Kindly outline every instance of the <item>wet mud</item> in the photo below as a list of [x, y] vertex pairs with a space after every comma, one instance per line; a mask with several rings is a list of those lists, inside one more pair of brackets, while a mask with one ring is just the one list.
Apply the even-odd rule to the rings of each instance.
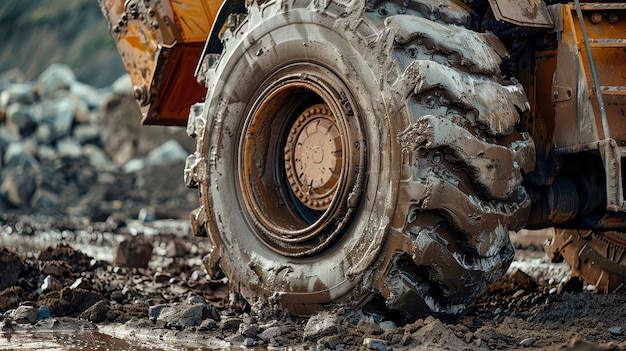
[[[189, 225], [183, 220], [161, 220], [150, 222], [129, 219], [123, 224], [71, 219], [3, 215], [0, 221], [0, 259], [5, 266], [0, 281], [5, 285], [0, 293], [0, 349], [93, 350], [253, 349], [364, 350], [401, 350], [424, 349], [466, 350], [518, 349], [539, 350], [620, 350], [626, 348], [626, 293], [622, 290], [609, 295], [591, 293], [592, 287], [570, 277], [566, 263], [551, 263], [542, 248], [550, 232], [522, 232], [511, 236], [517, 251], [516, 259], [505, 276], [488, 287], [466, 315], [454, 321], [443, 321], [430, 317], [406, 324], [352, 303], [338, 303], [309, 318], [296, 318], [265, 305], [242, 311], [228, 300], [227, 278], [216, 282], [207, 278], [200, 259], [210, 250], [205, 239], [191, 237]], [[145, 266], [131, 267], [149, 247]]]

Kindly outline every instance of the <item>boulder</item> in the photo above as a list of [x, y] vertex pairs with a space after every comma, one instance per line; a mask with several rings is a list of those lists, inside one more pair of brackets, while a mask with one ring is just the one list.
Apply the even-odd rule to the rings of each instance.
[[102, 145], [102, 137], [101, 127], [95, 124], [79, 124], [74, 128], [73, 133], [75, 138], [83, 145], [87, 144]]
[[184, 149], [178, 141], [172, 139], [172, 140], [167, 141], [158, 147], [151, 151], [150, 151], [145, 160], [148, 166], [156, 166], [168, 164], [181, 161], [185, 161], [190, 152]]
[[113, 164], [108, 155], [100, 148], [92, 144], [88, 144], [83, 147], [84, 154], [88, 159], [90, 164], [94, 169], [99, 170], [103, 170], [112, 169]]
[[27, 136], [31, 134], [36, 130], [37, 126], [37, 122], [35, 114], [32, 106], [19, 103], [15, 103], [8, 106], [6, 112], [7, 125], [14, 128], [18, 131], [20, 136]]
[[69, 90], [71, 94], [81, 101], [84, 102], [88, 110], [88, 111], [92, 111], [97, 110], [102, 102], [102, 94], [95, 88], [87, 84], [77, 81], [71, 82]]
[[24, 83], [20, 84], [12, 84], [5, 89], [0, 93], [0, 109], [5, 109], [11, 104], [15, 103], [28, 104], [32, 104], [35, 100], [32, 89], [32, 85], [28, 83]]
[[69, 136], [67, 136], [57, 141], [56, 145], [58, 157], [64, 157], [77, 158], [83, 155], [83, 148], [78, 140]]
[[51, 126], [52, 139], [58, 139], [70, 135], [74, 121], [76, 109], [76, 103], [66, 96], [56, 99], [43, 101], [41, 105], [45, 111], [42, 122]]
[[42, 98], [53, 98], [58, 90], [64, 90], [69, 91], [70, 87], [76, 80], [75, 74], [69, 66], [62, 64], [52, 64], [45, 70], [41, 74], [37, 80], [35, 86], [35, 92]]
[[113, 93], [117, 95], [132, 95], [132, 83], [128, 74], [124, 74], [112, 83], [111, 88]]
[[41, 174], [39, 164], [25, 149], [24, 144], [17, 142], [13, 142], [8, 147], [3, 156], [4, 160], [3, 166], [0, 170], [0, 197], [3, 203], [9, 205], [14, 208], [26, 208], [37, 187], [41, 180]]

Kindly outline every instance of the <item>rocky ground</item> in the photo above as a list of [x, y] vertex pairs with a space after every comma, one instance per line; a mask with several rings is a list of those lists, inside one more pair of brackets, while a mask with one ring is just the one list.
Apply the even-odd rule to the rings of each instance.
[[192, 237], [185, 217], [197, 204], [196, 192], [183, 187], [182, 172], [184, 158], [193, 145], [182, 130], [138, 126], [138, 109], [127, 93], [130, 89], [124, 76], [109, 88], [97, 89], [78, 82], [67, 67], [56, 65], [47, 70], [34, 82], [25, 81], [14, 74], [0, 78], [0, 349], [96, 350], [195, 349], [411, 350], [418, 349], [471, 350], [510, 349], [546, 350], [626, 350], [626, 291], [605, 295], [592, 294], [589, 286], [569, 277], [566, 263], [550, 263], [541, 246], [550, 232], [525, 232], [511, 234], [518, 254], [508, 274], [488, 288], [465, 317], [453, 322], [427, 318], [409, 324], [358, 306], [338, 304], [309, 318], [297, 318], [262, 305], [243, 311], [229, 300], [227, 279], [211, 280], [202, 269], [202, 257], [211, 250], [204, 238]]
[[536, 350], [620, 350], [626, 348], [626, 292], [607, 295], [595, 295], [580, 281], [567, 279], [567, 265], [551, 263], [541, 251], [541, 242], [548, 237], [545, 233], [526, 232], [513, 235], [518, 257], [507, 275], [489, 287], [466, 316], [456, 321], [444, 321], [428, 318], [405, 324], [351, 305], [336, 305], [307, 319], [295, 318], [281, 312], [255, 306], [249, 311], [237, 310], [228, 301], [227, 280], [210, 280], [201, 267], [201, 257], [210, 250], [205, 240], [189, 236], [190, 229], [185, 220], [158, 220], [149, 222], [131, 219], [96, 222], [84, 218], [78, 219], [24, 215], [1, 215], [0, 220], [0, 265], [4, 268], [0, 281], [0, 349], [158, 349], [235, 349], [370, 350], [401, 350], [424, 349], [460, 350], [521, 349]]

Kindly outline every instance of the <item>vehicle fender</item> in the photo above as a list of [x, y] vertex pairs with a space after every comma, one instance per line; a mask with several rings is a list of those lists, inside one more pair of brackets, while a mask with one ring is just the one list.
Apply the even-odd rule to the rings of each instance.
[[207, 69], [211, 64], [205, 61], [206, 58], [212, 56], [219, 56], [223, 50], [223, 46], [219, 36], [222, 29], [228, 20], [230, 15], [236, 13], [244, 13], [246, 9], [245, 4], [245, 0], [224, 0], [218, 12], [206, 41], [195, 72], [194, 76], [199, 77], [199, 80], [202, 81], [203, 72], [202, 71]]
[[489, 3], [494, 15], [497, 20], [525, 27], [550, 28], [555, 25], [546, 5], [543, 0], [489, 0]]

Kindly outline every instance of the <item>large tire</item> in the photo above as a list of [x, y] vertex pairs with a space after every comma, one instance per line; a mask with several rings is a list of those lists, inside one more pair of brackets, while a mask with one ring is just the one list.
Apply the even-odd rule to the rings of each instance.
[[622, 287], [626, 281], [626, 233], [614, 231], [607, 231], [603, 232], [587, 230], [569, 230], [561, 229], [555, 231], [554, 237], [547, 247], [547, 251], [556, 262], [564, 258], [571, 268], [571, 275], [582, 279], [588, 283], [594, 285], [594, 291], [602, 293], [610, 293]]
[[428, 314], [451, 318], [465, 313], [476, 295], [489, 283], [503, 275], [514, 255], [507, 231], [523, 226], [531, 201], [521, 185], [521, 171], [534, 168], [534, 145], [513, 129], [528, 104], [520, 85], [502, 81], [499, 68], [505, 50], [494, 35], [475, 33], [460, 26], [469, 20], [468, 10], [450, 2], [449, 6], [428, 6], [421, 1], [380, 2], [373, 8], [366, 8], [365, 1], [256, 1], [249, 5], [247, 15], [223, 32], [224, 52], [204, 78], [209, 89], [204, 110], [205, 127], [199, 135], [193, 177], [200, 185], [201, 209], [194, 217], [206, 219], [206, 228], [215, 250], [204, 260], [210, 274], [226, 273], [232, 290], [252, 304], [258, 301], [273, 303], [296, 315], [309, 315], [323, 305], [343, 297], [362, 298], [381, 296], [388, 309], [401, 311], [409, 320]]

